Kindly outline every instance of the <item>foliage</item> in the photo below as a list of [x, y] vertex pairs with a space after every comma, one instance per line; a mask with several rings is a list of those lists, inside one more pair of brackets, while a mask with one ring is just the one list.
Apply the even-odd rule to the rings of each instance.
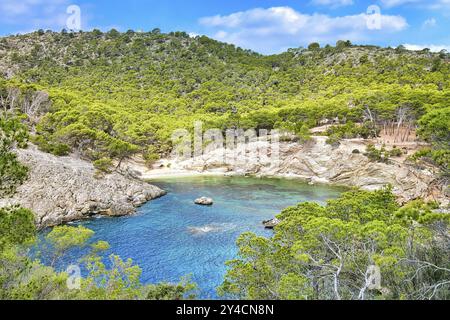
[[31, 137], [31, 142], [32, 142], [38, 146], [41, 151], [52, 154], [56, 156], [65, 156], [69, 155], [71, 148], [66, 144], [50, 141], [50, 142], [46, 140], [43, 136], [35, 136]]
[[113, 161], [109, 158], [103, 158], [93, 162], [94, 167], [101, 172], [106, 173], [112, 173], [111, 168], [113, 165]]
[[148, 289], [146, 300], [178, 300], [195, 299], [195, 292], [197, 289], [197, 285], [191, 282], [189, 277], [187, 277], [182, 279], [178, 284], [174, 285], [175, 284], [163, 283], [156, 285], [148, 286], [147, 291]]
[[345, 139], [363, 138], [364, 139], [375, 138], [379, 136], [380, 131], [374, 124], [370, 122], [366, 122], [361, 125], [356, 124], [350, 121], [344, 125], [334, 126], [328, 129], [326, 133], [328, 137], [327, 143], [332, 144], [339, 143], [340, 140]]
[[448, 176], [450, 173], [450, 151], [449, 147], [450, 135], [450, 107], [433, 110], [424, 116], [420, 122], [421, 126], [419, 132], [421, 137], [433, 144], [433, 148], [427, 152], [417, 154], [416, 158], [422, 156], [432, 160], [435, 163], [442, 168], [444, 174]]
[[300, 122], [284, 122], [282, 123], [278, 123], [277, 122], [276, 127], [281, 130], [295, 135], [297, 139], [301, 142], [306, 142], [310, 140], [311, 138], [310, 128], [304, 123]]
[[[51, 262], [49, 267], [38, 260], [31, 259], [28, 253], [28, 249], [36, 237], [34, 226], [33, 215], [30, 211], [19, 208], [0, 209], [0, 225], [2, 229], [0, 236], [0, 299], [13, 300], [51, 300], [56, 299], [127, 300], [147, 299], [156, 300], [171, 300], [194, 299], [196, 287], [188, 278], [182, 279], [180, 283], [174, 284], [165, 283], [152, 285], [145, 285], [140, 282], [141, 269], [130, 260], [124, 261], [119, 257], [114, 255], [110, 255], [110, 263], [107, 268], [100, 254], [109, 249], [109, 244], [101, 241], [89, 245], [89, 241], [94, 234], [91, 230], [81, 227], [60, 226], [55, 228], [45, 237], [46, 245], [41, 245], [42, 255], [51, 257]], [[57, 271], [55, 267], [58, 262], [62, 264], [65, 254], [76, 247], [90, 247], [89, 253], [79, 261], [80, 269], [83, 265], [87, 273], [81, 280], [79, 289], [72, 289], [68, 288], [69, 274]]]
[[378, 162], [382, 162], [387, 163], [389, 160], [385, 147], [382, 147], [382, 149], [377, 149], [375, 145], [371, 144], [370, 143], [367, 147], [366, 153], [365, 154], [371, 161]]
[[387, 150], [385, 146], [382, 146], [381, 149], [377, 149], [375, 145], [371, 144], [369, 144], [366, 151], [365, 156], [367, 156], [371, 161], [375, 162], [388, 163], [391, 157], [400, 157], [403, 155], [403, 151], [399, 149], [395, 146], [390, 150]]
[[19, 244], [21, 245], [26, 244], [34, 239], [35, 235], [35, 223], [33, 214], [28, 210], [18, 207], [11, 207], [7, 208], [0, 208], [0, 252], [6, 247], [15, 244]]
[[405, 153], [402, 150], [395, 146], [394, 146], [392, 150], [389, 153], [391, 157], [400, 157]]
[[[42, 150], [61, 156], [73, 152], [94, 162], [99, 170], [108, 170], [112, 161], [121, 162], [140, 153], [149, 165], [172, 150], [171, 134], [176, 129], [183, 128], [192, 132], [194, 120], [204, 121], [204, 129], [281, 129], [289, 131], [304, 143], [310, 138], [310, 128], [337, 120], [345, 125], [335, 126], [328, 131], [329, 143], [334, 144], [345, 138], [372, 138], [378, 136], [380, 128], [394, 132], [403, 126], [413, 129], [417, 127], [419, 136], [433, 145], [429, 150], [416, 154], [416, 159], [427, 159], [440, 166], [448, 176], [449, 168], [450, 67], [448, 53], [411, 52], [401, 46], [395, 49], [353, 45], [350, 41], [339, 41], [335, 47], [311, 44], [308, 49], [291, 49], [279, 55], [265, 56], [201, 36], [193, 38], [182, 32], [166, 34], [157, 29], [144, 33], [94, 30], [90, 32], [38, 32], [2, 38], [0, 63], [9, 80], [0, 77], [0, 197], [11, 195], [27, 176], [27, 170], [11, 151], [15, 147], [25, 147], [28, 136], [25, 124], [34, 130], [32, 140]], [[374, 192], [352, 191], [325, 206], [305, 203], [283, 211], [274, 238], [268, 239], [245, 233], [239, 238], [240, 257], [229, 263], [230, 270], [219, 292], [234, 297], [260, 299], [425, 299], [449, 299], [448, 220], [423, 202], [415, 202], [400, 209], [389, 190]], [[46, 239], [53, 250], [50, 267], [27, 257], [28, 243], [35, 238], [31, 212], [20, 208], [0, 209], [0, 299], [178, 299], [190, 297], [194, 286], [186, 279], [176, 285], [166, 284], [146, 286], [139, 283], [140, 269], [131, 262], [113, 255], [107, 263], [98, 256], [110, 247], [103, 241], [88, 245], [93, 234], [90, 230], [66, 227], [55, 228]], [[67, 275], [52, 268], [75, 246], [90, 250], [82, 262], [89, 271], [79, 291], [69, 291], [66, 285]], [[383, 283], [379, 290], [368, 290], [365, 272], [371, 264], [381, 268]], [[369, 146], [366, 155], [374, 161], [385, 162], [402, 151]]]
[[52, 267], [55, 266], [57, 261], [63, 258], [68, 251], [72, 248], [85, 246], [86, 242], [92, 237], [94, 233], [90, 230], [80, 226], [78, 228], [74, 228], [69, 226], [60, 226], [54, 228], [46, 237], [47, 242], [51, 245], [51, 250], [53, 257], [50, 264]]
[[[269, 239], [249, 233], [244, 234], [238, 239], [239, 253], [238, 259], [227, 262], [230, 268], [219, 291], [221, 295], [232, 298], [259, 299], [444, 299], [450, 298], [450, 267], [448, 259], [449, 251], [448, 223], [450, 222], [448, 215], [433, 212], [432, 207], [422, 202], [414, 202], [400, 209], [390, 189], [373, 192], [353, 191], [345, 194], [339, 199], [330, 201], [326, 207], [311, 203], [303, 203], [285, 210], [278, 217], [282, 222], [276, 227], [274, 237]], [[381, 283], [379, 287], [370, 287], [368, 270], [373, 266], [380, 269], [381, 275]]]
[[[395, 127], [399, 123], [412, 128], [419, 124], [419, 132], [425, 140], [448, 142], [448, 112], [450, 80], [450, 65], [446, 54], [410, 51], [400, 47], [396, 49], [371, 46], [356, 46], [347, 41], [340, 41], [334, 46], [321, 47], [313, 42], [308, 49], [291, 49], [279, 55], [265, 56], [204, 37], [190, 37], [184, 32], [165, 34], [160, 31], [139, 33], [133, 32], [119, 33], [113, 30], [107, 33], [96, 30], [81, 33], [34, 33], [3, 38], [2, 45], [8, 53], [0, 59], [2, 64], [14, 72], [15, 78], [7, 82], [9, 86], [28, 86], [48, 93], [51, 100], [49, 111], [38, 123], [37, 130], [43, 149], [54, 153], [53, 146], [68, 145], [72, 150], [94, 161], [104, 158], [115, 158], [119, 161], [138, 153], [148, 157], [148, 148], [153, 147], [156, 152], [150, 152], [150, 165], [157, 156], [168, 154], [172, 149], [171, 135], [174, 130], [180, 128], [192, 130], [194, 120], [205, 121], [205, 129], [218, 128], [223, 130], [236, 128], [255, 129], [292, 128], [300, 139], [307, 138], [307, 129], [319, 125], [325, 120], [338, 118], [340, 122], [364, 124], [360, 132], [353, 132], [355, 128], [333, 129], [329, 142], [337, 143], [342, 136], [357, 137], [375, 137], [380, 127]], [[435, 143], [435, 150], [448, 150], [448, 143]]]
[[2, 197], [9, 196], [15, 193], [17, 186], [24, 182], [28, 176], [28, 168], [21, 164], [18, 160], [16, 155], [11, 151], [15, 147], [25, 147], [27, 143], [28, 133], [26, 127], [16, 118], [9, 118], [4, 113], [0, 120], [0, 198]]

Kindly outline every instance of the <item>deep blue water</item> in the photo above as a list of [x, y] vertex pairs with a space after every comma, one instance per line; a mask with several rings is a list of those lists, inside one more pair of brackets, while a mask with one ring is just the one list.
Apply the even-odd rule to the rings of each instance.
[[[113, 253], [125, 259], [130, 258], [143, 269], [142, 281], [146, 283], [169, 282], [177, 282], [185, 275], [192, 274], [192, 280], [198, 284], [201, 298], [216, 298], [216, 287], [221, 284], [226, 270], [225, 262], [236, 257], [237, 251], [235, 243], [240, 234], [247, 231], [270, 237], [273, 232], [264, 229], [261, 222], [272, 218], [284, 208], [305, 201], [314, 201], [322, 203], [329, 199], [338, 197], [344, 189], [327, 186], [312, 186], [297, 181], [273, 179], [205, 177], [174, 178], [163, 181], [153, 181], [152, 183], [168, 191], [168, 195], [147, 204], [139, 209], [136, 215], [127, 217], [95, 219], [78, 223], [96, 232], [93, 241], [103, 240], [110, 243], [111, 249], [106, 255]], [[196, 205], [192, 201], [201, 196], [212, 197], [215, 202], [213, 207], [204, 207]], [[82, 253], [73, 252], [69, 260], [76, 261]]]

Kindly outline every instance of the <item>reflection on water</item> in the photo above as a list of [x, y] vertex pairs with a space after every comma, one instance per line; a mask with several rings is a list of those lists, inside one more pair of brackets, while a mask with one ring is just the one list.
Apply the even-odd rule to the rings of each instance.
[[[323, 203], [328, 199], [337, 197], [344, 189], [324, 186], [314, 186], [290, 180], [242, 178], [206, 177], [171, 179], [152, 182], [169, 192], [167, 196], [151, 202], [139, 209], [136, 215], [129, 217], [94, 219], [81, 224], [97, 232], [93, 241], [104, 240], [110, 242], [111, 250], [105, 254], [115, 253], [125, 259], [130, 258], [143, 269], [142, 280], [146, 283], [155, 283], [165, 281], [176, 282], [183, 276], [192, 274], [192, 279], [199, 284], [202, 298], [217, 298], [215, 288], [220, 285], [226, 271], [225, 262], [236, 257], [237, 249], [235, 244], [238, 237], [244, 232], [250, 231], [263, 236], [271, 236], [272, 232], [263, 228], [262, 221], [271, 219], [284, 208], [305, 201], [315, 201]], [[202, 196], [214, 198], [214, 205], [210, 207], [196, 206], [193, 201]], [[74, 252], [67, 263], [74, 262], [81, 256], [81, 252]]]

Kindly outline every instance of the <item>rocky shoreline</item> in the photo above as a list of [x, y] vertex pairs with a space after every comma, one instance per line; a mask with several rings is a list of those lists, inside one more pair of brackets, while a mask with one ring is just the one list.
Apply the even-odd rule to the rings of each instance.
[[153, 199], [163, 196], [166, 192], [141, 180], [127, 177], [117, 173], [110, 174], [98, 177], [95, 168], [88, 162], [71, 157], [58, 157], [38, 151], [33, 145], [26, 149], [17, 151], [18, 157], [22, 163], [28, 166], [30, 170], [28, 179], [18, 190], [14, 197], [7, 199], [0, 199], [0, 207], [19, 205], [33, 211], [36, 216], [36, 223], [39, 228], [49, 227], [65, 223], [89, 218], [95, 215], [114, 216], [121, 216], [133, 214], [138, 207]]
[[184, 161], [170, 160], [162, 160], [155, 165], [154, 169], [149, 169], [137, 159], [124, 163], [126, 175], [115, 173], [99, 177], [91, 163], [72, 157], [57, 157], [40, 151], [32, 145], [27, 149], [17, 151], [19, 160], [30, 168], [29, 179], [18, 190], [14, 197], [7, 199], [0, 199], [0, 207], [20, 205], [33, 211], [36, 216], [36, 223], [39, 228], [49, 227], [73, 221], [87, 219], [95, 215], [114, 216], [121, 216], [133, 214], [137, 208], [151, 200], [166, 195], [165, 191], [144, 181], [164, 178], [203, 175], [241, 176], [246, 175], [260, 177], [289, 178], [301, 179], [312, 184], [329, 184], [373, 190], [391, 185], [400, 202], [405, 202], [420, 198], [438, 201], [445, 207], [449, 205], [449, 196], [445, 192], [446, 186], [438, 184], [437, 173], [431, 167], [417, 168], [399, 161], [394, 161], [388, 164], [371, 162], [365, 155], [366, 140], [344, 140], [338, 148], [328, 145], [325, 137], [316, 137], [304, 146], [296, 143], [282, 143], [280, 149], [280, 157], [278, 161], [262, 164], [254, 153], [248, 152], [237, 167], [223, 161], [233, 158], [233, 151], [217, 149], [198, 158]]
[[[445, 193], [446, 186], [439, 184], [437, 168], [425, 167], [419, 168], [394, 159], [387, 164], [370, 161], [365, 155], [368, 141], [360, 139], [345, 140], [338, 146], [332, 146], [326, 143], [327, 137], [315, 136], [313, 140], [304, 145], [289, 142], [281, 143], [279, 160], [262, 164], [258, 156], [251, 152], [246, 153], [237, 166], [227, 163], [225, 159], [234, 159], [234, 150], [217, 149], [198, 158], [181, 161], [177, 160], [160, 160], [151, 171], [137, 161], [128, 162], [129, 169], [140, 173], [141, 178], [150, 180], [168, 177], [176, 177], [202, 175], [247, 176], [300, 179], [313, 184], [326, 184], [359, 188], [372, 191], [391, 185], [400, 202], [403, 203], [420, 198], [437, 201], [447, 207], [449, 203], [449, 196]], [[266, 148], [263, 142], [256, 142], [249, 148]]]

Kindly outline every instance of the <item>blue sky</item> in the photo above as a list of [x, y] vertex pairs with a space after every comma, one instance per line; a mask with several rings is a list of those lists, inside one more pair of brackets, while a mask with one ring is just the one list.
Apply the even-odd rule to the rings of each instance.
[[357, 44], [374, 44], [384, 46], [397, 46], [401, 44], [413, 49], [428, 47], [435, 51], [446, 49], [450, 52], [450, 0], [278, 0], [164, 0], [130, 0], [124, 1], [108, 0], [0, 0], [0, 34], [4, 35], [27, 32], [39, 29], [62, 30], [66, 25], [66, 21], [69, 16], [66, 11], [69, 5], [78, 5], [81, 9], [82, 30], [89, 30], [96, 28], [107, 30], [114, 28], [123, 31], [130, 29], [147, 31], [157, 27], [165, 32], [174, 31], [185, 31], [194, 35], [207, 35], [213, 38], [266, 54], [281, 52], [289, 48], [303, 46], [315, 41], [325, 44], [333, 44], [340, 39], [348, 39]]

